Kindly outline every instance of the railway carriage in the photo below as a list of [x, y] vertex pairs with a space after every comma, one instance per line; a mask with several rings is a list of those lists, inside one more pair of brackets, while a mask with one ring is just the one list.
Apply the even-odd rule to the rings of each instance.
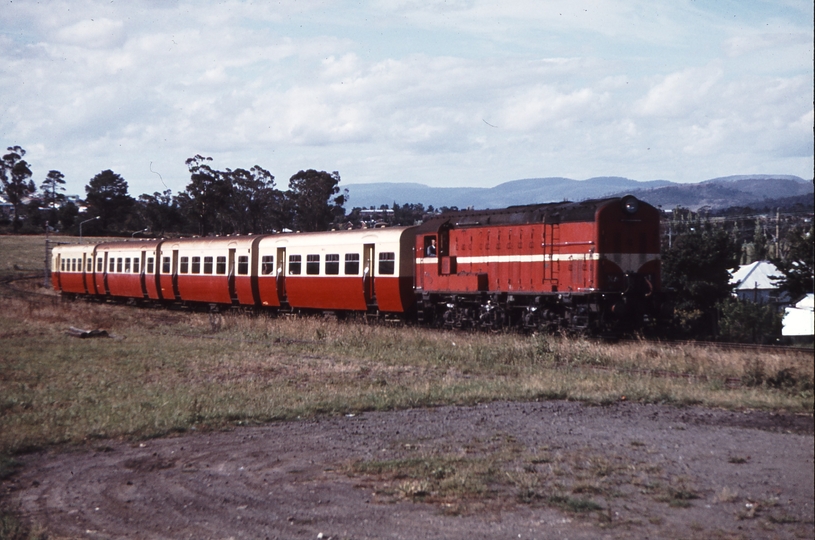
[[403, 313], [410, 310], [414, 304], [413, 287], [413, 228], [389, 228], [264, 236], [257, 245], [257, 255], [260, 261], [260, 271], [258, 275], [258, 289], [261, 305], [268, 306], [286, 305], [291, 308], [336, 311], [377, 311], [391, 313]]
[[88, 294], [94, 294], [92, 272], [93, 254], [95, 246], [91, 245], [63, 245], [55, 248], [51, 263], [51, 278], [53, 288], [64, 293], [81, 295]]
[[248, 271], [248, 263], [244, 264], [251, 255], [252, 245], [260, 237], [244, 236], [229, 236], [164, 240], [159, 244], [159, 259], [161, 263], [156, 269], [158, 275], [159, 291], [161, 299], [213, 304], [240, 305], [252, 305], [256, 304], [250, 283], [240, 271]]
[[140, 240], [127, 242], [122, 241], [99, 244], [94, 251], [95, 266], [93, 272], [94, 294], [120, 298], [147, 299], [157, 300], [161, 298], [158, 291], [155, 270], [156, 250], [161, 241], [155, 240]]

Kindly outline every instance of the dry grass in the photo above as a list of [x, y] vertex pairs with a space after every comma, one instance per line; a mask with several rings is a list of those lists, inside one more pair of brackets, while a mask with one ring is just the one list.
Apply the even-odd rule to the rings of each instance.
[[[46, 252], [46, 237], [42, 235], [0, 235], [0, 252], [2, 256], [0, 260], [0, 277], [11, 275], [16, 275], [43, 271], [46, 266], [45, 262]], [[48, 237], [54, 246], [57, 243], [78, 243], [79, 237], [55, 235]], [[89, 243], [110, 240], [110, 237], [83, 237], [84, 241]]]
[[45, 266], [45, 236], [22, 236], [0, 235], [0, 251], [3, 255], [0, 261], [0, 276], [12, 274], [22, 271], [42, 271]]
[[[31, 447], [109, 437], [150, 437], [175, 432], [316, 415], [501, 400], [570, 399], [602, 403], [625, 400], [811, 412], [813, 406], [812, 361], [803, 355], [731, 352], [685, 345], [678, 346], [643, 343], [612, 345], [544, 336], [454, 333], [417, 328], [335, 322], [318, 318], [276, 318], [242, 315], [212, 316], [205, 314], [78, 302], [43, 304], [8, 298], [0, 300], [0, 336], [4, 342], [0, 356], [0, 452], [13, 453]], [[68, 326], [108, 330], [114, 338], [81, 340], [65, 335]], [[727, 380], [750, 382], [730, 389]], [[770, 384], [783, 371], [784, 385]], [[664, 376], [666, 371], [693, 377]]]

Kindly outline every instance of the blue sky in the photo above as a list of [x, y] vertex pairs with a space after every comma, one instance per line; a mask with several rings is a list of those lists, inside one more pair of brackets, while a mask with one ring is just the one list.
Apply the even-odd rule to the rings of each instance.
[[813, 176], [813, 6], [811, 1], [543, 1], [413, 0], [236, 2], [106, 1], [3, 1], [0, 35], [0, 146], [24, 146], [38, 185], [51, 168], [64, 172], [70, 193], [83, 194], [87, 181], [103, 169], [112, 169], [127, 179], [131, 195], [184, 189], [190, 178], [183, 161], [197, 154], [212, 157], [217, 168], [261, 166], [273, 172], [281, 189], [299, 169], [339, 170], [344, 184], [375, 182], [417, 182], [435, 186], [489, 187], [518, 178], [561, 176], [577, 179], [611, 175], [635, 179], [695, 182], [719, 176], [756, 173]]

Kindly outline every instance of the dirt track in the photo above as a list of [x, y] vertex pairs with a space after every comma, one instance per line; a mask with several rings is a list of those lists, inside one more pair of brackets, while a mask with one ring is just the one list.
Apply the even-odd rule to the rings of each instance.
[[[815, 536], [813, 482], [813, 417], [622, 403], [604, 408], [570, 402], [503, 403], [377, 413], [238, 428], [229, 432], [203, 433], [137, 443], [97, 441], [85, 448], [23, 456], [24, 468], [3, 485], [3, 499], [25, 519], [44, 527], [52, 538], [317, 538], [321, 532], [324, 538], [630, 538], [811, 538]], [[505, 463], [491, 494], [455, 505], [429, 495], [423, 503], [405, 496], [398, 480], [348, 473], [350, 462], [444, 455], [475, 459], [497, 452], [516, 457], [517, 463]], [[597, 502], [600, 509], [580, 512], [557, 506], [547, 494], [558, 488]], [[519, 475], [536, 480], [534, 496], [522, 497], [516, 484], [499, 479]], [[583, 463], [604, 463], [605, 471], [596, 473]], [[577, 489], [578, 476], [595, 489]], [[535, 461], [523, 457], [543, 453], [549, 458]]]

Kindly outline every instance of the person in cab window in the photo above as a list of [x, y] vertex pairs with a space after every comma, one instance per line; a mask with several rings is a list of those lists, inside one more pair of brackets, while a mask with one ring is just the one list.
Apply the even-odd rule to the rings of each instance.
[[432, 238], [429, 245], [427, 246], [426, 251], [426, 256], [431, 257], [436, 257], [436, 239]]

